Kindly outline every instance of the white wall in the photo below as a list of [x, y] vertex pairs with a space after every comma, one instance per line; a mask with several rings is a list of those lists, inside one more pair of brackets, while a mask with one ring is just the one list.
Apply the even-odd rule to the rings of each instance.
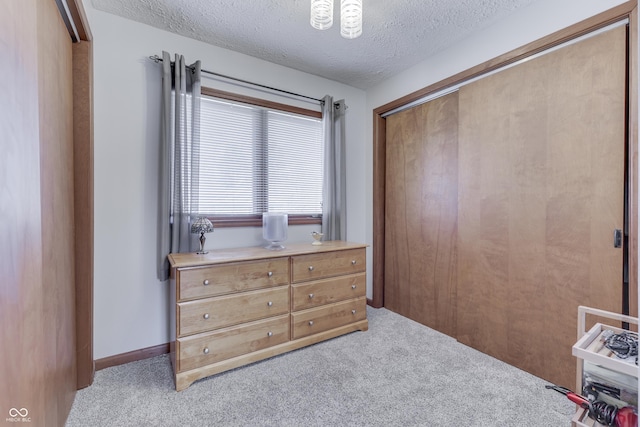
[[[348, 216], [347, 223], [347, 240], [364, 243], [366, 235], [366, 225], [361, 219], [366, 217], [365, 193], [366, 165], [362, 154], [365, 150], [365, 91], [179, 36], [95, 10], [88, 0], [84, 4], [94, 38], [95, 176], [94, 358], [98, 359], [168, 342], [168, 283], [156, 280], [157, 180], [159, 155], [161, 66], [147, 59], [152, 55], [161, 55], [163, 50], [184, 55], [189, 64], [200, 58], [205, 69], [318, 98], [328, 94], [337, 100], [344, 98], [348, 107], [346, 115]], [[207, 248], [241, 247], [263, 244], [261, 227], [236, 229], [218, 229], [207, 237]], [[289, 241], [311, 242], [310, 230], [318, 227], [300, 226], [289, 228]], [[206, 78], [202, 83], [207, 86], [225, 88], [218, 82]]]

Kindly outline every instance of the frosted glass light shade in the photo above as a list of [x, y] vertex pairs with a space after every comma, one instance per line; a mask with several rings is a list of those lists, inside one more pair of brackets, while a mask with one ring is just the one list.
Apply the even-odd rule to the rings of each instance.
[[341, 0], [341, 36], [348, 39], [358, 38], [362, 33], [362, 23], [363, 17], [362, 4], [362, 0]]
[[333, 23], [333, 0], [311, 0], [310, 24], [314, 28], [321, 30], [327, 29], [331, 27]]
[[265, 248], [272, 250], [280, 250], [285, 248], [281, 243], [287, 240], [288, 234], [288, 214], [284, 213], [263, 213], [263, 238], [271, 243]]

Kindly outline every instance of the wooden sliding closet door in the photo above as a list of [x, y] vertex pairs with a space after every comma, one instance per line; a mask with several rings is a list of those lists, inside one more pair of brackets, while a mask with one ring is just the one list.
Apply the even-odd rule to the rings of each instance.
[[454, 93], [388, 117], [386, 127], [385, 273], [385, 307], [402, 315], [450, 335], [455, 333], [456, 312], [455, 257], [457, 210], [457, 172], [458, 94]]
[[457, 339], [464, 343], [554, 383], [569, 387], [575, 386], [575, 362], [570, 349], [576, 340], [577, 305], [585, 305], [621, 313], [623, 250], [613, 246], [614, 229], [623, 229], [624, 180], [626, 28], [617, 27], [462, 87], [459, 93], [459, 174]]

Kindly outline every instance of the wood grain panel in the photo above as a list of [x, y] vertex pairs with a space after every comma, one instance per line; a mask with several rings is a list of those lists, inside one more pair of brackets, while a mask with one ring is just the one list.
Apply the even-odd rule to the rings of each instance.
[[290, 323], [289, 314], [285, 315], [215, 331], [210, 333], [200, 334], [182, 338], [177, 341], [177, 350], [180, 354], [178, 371], [181, 372], [214, 363], [220, 362], [224, 360], [284, 343], [289, 341], [290, 331], [289, 332]]
[[187, 302], [178, 304], [178, 334], [182, 336], [228, 326], [286, 313], [289, 311], [289, 285], [270, 289], [253, 291]]
[[365, 249], [350, 249], [352, 250], [339, 251], [326, 254], [317, 254], [299, 255], [291, 257], [291, 265], [292, 283], [300, 282], [347, 274], [352, 274], [366, 271], [366, 253]]
[[[509, 180], [507, 155], [509, 151], [503, 135], [509, 133], [504, 129], [507, 122], [504, 117], [509, 111], [502, 102], [509, 99], [509, 94], [500, 91], [501, 86], [506, 90], [507, 84], [503, 82], [496, 90], [485, 85], [478, 85], [474, 91], [465, 90], [460, 92], [459, 166], [458, 245], [458, 268], [457, 335], [458, 340], [496, 357], [508, 351], [503, 337], [507, 335], [508, 318], [504, 307], [508, 304], [508, 236], [506, 229], [508, 218], [508, 194]], [[491, 105], [482, 104], [483, 99], [492, 99]], [[480, 110], [478, 103], [483, 108], [490, 108], [490, 113]]]
[[387, 118], [386, 159], [385, 237], [385, 260], [384, 271], [385, 283], [384, 306], [389, 309], [449, 335], [456, 335], [456, 233], [457, 211], [457, 131], [458, 94], [454, 93], [391, 116]]
[[11, 408], [26, 408], [32, 425], [47, 426], [64, 425], [75, 394], [75, 319], [73, 200], [71, 43], [54, 0], [4, 2], [0, 22], [0, 43], [4, 60], [0, 62], [1, 88], [5, 102], [0, 116], [1, 142], [2, 149], [0, 191], [2, 202], [2, 235], [1, 252], [3, 279], [0, 285], [0, 318], [2, 322], [2, 341], [5, 345], [0, 362], [0, 413], [6, 418]]
[[366, 298], [362, 297], [356, 299], [344, 301], [324, 306], [291, 313], [291, 339], [295, 340], [357, 322], [366, 320]]
[[289, 283], [289, 258], [277, 258], [270, 260], [235, 263], [199, 268], [180, 270], [178, 279], [179, 291], [178, 297], [180, 301], [211, 296], [221, 295], [249, 290], [285, 285]]
[[385, 228], [386, 168], [386, 119], [381, 117], [380, 113], [373, 112], [373, 122], [374, 126], [373, 133], [373, 196], [373, 210], [372, 214], [373, 228], [372, 232], [373, 254], [372, 268], [373, 296], [371, 303], [374, 308], [381, 308], [384, 304], [384, 290]]
[[[630, 28], [632, 39], [630, 70], [631, 82], [630, 98], [631, 102], [630, 108], [631, 114], [630, 121], [632, 141], [637, 141], [637, 126], [638, 116], [632, 112], [637, 110], [637, 84], [633, 90], [633, 79], [637, 79], [637, 57], [634, 61], [632, 56], [637, 56], [637, 0], [631, 0], [604, 12], [525, 45], [418, 90], [374, 109], [373, 114], [373, 231], [372, 241], [373, 259], [373, 293], [372, 306], [382, 307], [384, 290], [385, 226], [384, 213], [385, 209], [386, 143], [386, 119], [383, 115], [393, 110], [444, 90], [527, 58], [571, 40], [626, 18], [631, 19]], [[630, 253], [629, 258], [637, 265], [637, 243], [629, 245]], [[638, 191], [630, 191], [631, 205], [637, 207]], [[631, 181], [637, 182], [637, 164], [630, 169], [632, 173]], [[631, 293], [637, 292], [637, 277], [632, 277]], [[629, 158], [637, 163], [637, 152], [634, 160], [633, 156]], [[637, 240], [637, 232], [630, 237]], [[637, 268], [632, 273], [637, 276]], [[636, 214], [631, 218], [637, 218]]]
[[93, 85], [92, 48], [91, 42], [83, 41], [73, 44], [73, 101], [74, 151], [74, 197], [75, 245], [76, 319], [77, 389], [83, 388], [92, 384], [94, 373], [93, 346], [93, 249], [94, 240], [93, 203]]
[[[621, 27], [580, 43], [556, 61], [550, 102], [548, 136], [547, 143], [549, 147], [547, 164], [550, 169], [547, 188], [547, 228], [546, 237], [547, 277], [550, 294], [547, 299], [548, 312], [557, 313], [554, 319], [546, 316], [544, 330], [552, 331], [559, 342], [569, 344], [575, 340], [577, 304], [622, 313], [623, 250], [613, 247], [612, 236], [614, 228], [623, 229], [625, 147], [626, 57], [626, 28]], [[568, 357], [560, 352], [551, 352], [547, 360], [551, 370], [549, 374], [563, 379], [563, 385], [572, 386], [564, 368]]]
[[341, 277], [325, 279], [301, 284], [293, 284], [291, 287], [291, 310], [293, 311], [306, 309], [343, 300], [364, 296], [366, 295], [366, 274], [363, 273]]
[[570, 350], [575, 338], [577, 305], [585, 305], [616, 312], [621, 312], [622, 278], [622, 250], [613, 248], [612, 231], [623, 226], [625, 87], [625, 27], [619, 27], [467, 85], [460, 90], [459, 226], [458, 339], [462, 342], [552, 382], [572, 388], [575, 377], [575, 363]]
[[0, 48], [3, 58], [0, 62], [0, 91], [2, 95], [0, 102], [0, 145], [3, 153], [0, 157], [0, 218], [0, 269], [2, 276], [0, 283], [0, 330], [3, 347], [0, 364], [0, 419], [7, 418], [11, 407], [27, 408], [34, 424], [45, 425], [45, 401], [51, 397], [44, 394], [45, 374], [43, 363], [49, 352], [44, 342], [44, 325], [40, 316], [44, 306], [42, 295], [42, 232], [40, 194], [40, 162], [38, 78], [37, 4], [35, 0], [21, 1], [4, 1], [0, 15]]
[[75, 272], [73, 142], [73, 94], [72, 71], [72, 43], [54, 0], [39, 2], [38, 11], [38, 37], [39, 115], [42, 223], [43, 243], [43, 276], [42, 297], [45, 302], [42, 313], [46, 334], [43, 338], [47, 346], [46, 357], [43, 361], [47, 375], [45, 395], [51, 396], [45, 409], [46, 417], [55, 425], [63, 424], [72, 405], [76, 390], [75, 305]]

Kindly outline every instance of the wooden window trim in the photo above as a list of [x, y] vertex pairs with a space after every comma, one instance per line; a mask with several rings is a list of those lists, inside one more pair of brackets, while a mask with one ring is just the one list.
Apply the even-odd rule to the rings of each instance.
[[201, 87], [201, 94], [206, 96], [238, 102], [277, 110], [316, 118], [322, 118], [322, 114], [320, 111], [316, 111], [303, 108], [252, 97], [241, 95], [206, 87]]
[[[215, 228], [249, 227], [262, 227], [262, 215], [227, 216], [219, 216], [211, 215], [206, 217], [211, 221]], [[288, 225], [322, 225], [322, 216], [296, 215], [288, 215]]]

